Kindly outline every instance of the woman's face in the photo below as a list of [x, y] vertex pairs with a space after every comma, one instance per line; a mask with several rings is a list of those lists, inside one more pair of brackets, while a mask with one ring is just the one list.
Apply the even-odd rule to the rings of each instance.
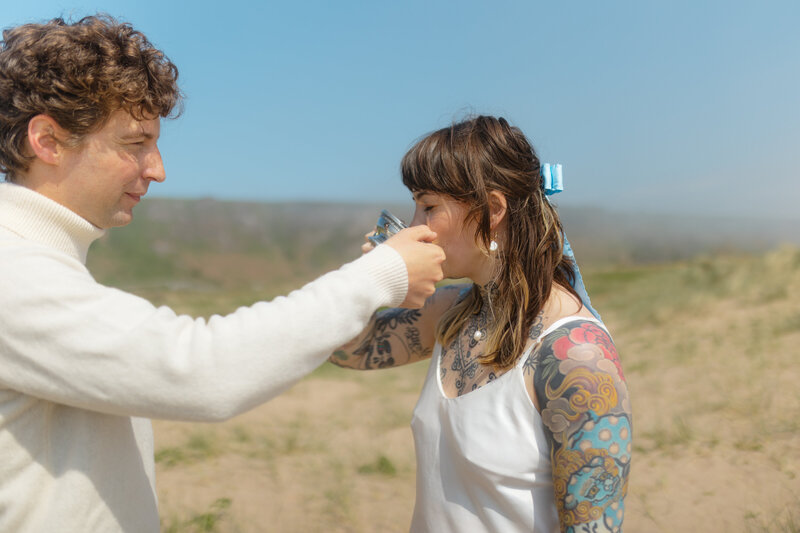
[[446, 259], [442, 265], [444, 276], [448, 278], [470, 277], [474, 280], [477, 273], [482, 271], [487, 259], [475, 243], [476, 225], [475, 221], [465, 222], [468, 210], [467, 206], [448, 196], [436, 193], [418, 192], [413, 195], [416, 206], [414, 216], [411, 225], [425, 224], [437, 234], [436, 244], [442, 247], [446, 255]]

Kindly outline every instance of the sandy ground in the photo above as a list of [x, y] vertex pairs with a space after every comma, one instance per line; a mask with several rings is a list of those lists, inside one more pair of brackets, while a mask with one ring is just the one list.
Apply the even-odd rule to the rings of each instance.
[[[598, 288], [594, 301], [613, 333], [621, 355], [634, 406], [634, 452], [625, 523], [627, 532], [800, 532], [800, 348], [800, 251], [780, 250], [762, 258], [698, 261], [684, 265], [596, 275], [589, 280]], [[164, 531], [277, 532], [407, 532], [414, 503], [415, 463], [409, 420], [427, 367], [425, 363], [400, 369], [362, 373], [325, 366], [274, 401], [227, 422], [213, 425], [155, 421], [159, 497]]]

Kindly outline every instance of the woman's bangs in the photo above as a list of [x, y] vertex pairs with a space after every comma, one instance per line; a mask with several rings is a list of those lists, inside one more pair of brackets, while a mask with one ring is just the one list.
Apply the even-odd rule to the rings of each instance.
[[452, 159], [452, 155], [446, 149], [447, 145], [440, 137], [447, 134], [448, 130], [441, 130], [418, 142], [404, 157], [401, 164], [402, 183], [412, 192], [423, 191], [454, 196], [459, 191], [453, 190], [454, 182], [450, 175], [452, 169], [448, 169], [447, 160]]

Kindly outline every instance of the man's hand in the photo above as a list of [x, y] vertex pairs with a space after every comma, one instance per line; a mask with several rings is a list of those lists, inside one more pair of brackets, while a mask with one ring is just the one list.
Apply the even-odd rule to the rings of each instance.
[[444, 251], [437, 245], [431, 242], [438, 236], [425, 225], [418, 225], [402, 230], [383, 243], [392, 247], [401, 255], [406, 264], [408, 275], [408, 293], [400, 307], [415, 308], [422, 308], [425, 302], [435, 291], [435, 284], [443, 279], [442, 263], [445, 259]]

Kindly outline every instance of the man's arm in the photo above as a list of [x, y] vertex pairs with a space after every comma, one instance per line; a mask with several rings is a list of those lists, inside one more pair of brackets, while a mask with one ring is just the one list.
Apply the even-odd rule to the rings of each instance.
[[631, 409], [626, 384], [614, 344], [605, 330], [591, 321], [575, 321], [548, 335], [525, 367], [526, 375], [532, 377], [537, 402], [551, 446], [551, 458], [555, 496], [562, 532], [616, 532], [622, 530], [625, 497], [627, 490], [631, 453]]
[[[207, 321], [178, 315], [166, 307], [157, 308], [141, 298], [97, 284], [79, 262], [53, 250], [34, 245], [11, 252], [0, 250], [0, 357], [0, 385], [41, 399], [109, 414], [203, 421], [223, 420], [253, 407], [277, 395], [322, 363], [334, 349], [361, 332], [378, 307], [401, 304], [408, 294], [405, 256], [423, 264], [418, 258], [442, 253], [436, 246], [420, 242], [420, 250], [409, 244], [404, 256], [386, 245], [288, 295], [240, 309], [226, 317], [214, 316]], [[424, 268], [418, 264], [414, 292], [430, 294], [441, 275], [440, 260]]]
[[439, 288], [426, 302], [422, 309], [408, 309], [396, 308], [383, 310], [375, 314], [364, 331], [345, 345], [336, 350], [330, 358], [330, 362], [342, 367], [364, 370], [388, 368], [416, 362], [430, 357], [435, 343], [435, 328], [443, 312], [452, 306], [463, 286], [453, 285]]

